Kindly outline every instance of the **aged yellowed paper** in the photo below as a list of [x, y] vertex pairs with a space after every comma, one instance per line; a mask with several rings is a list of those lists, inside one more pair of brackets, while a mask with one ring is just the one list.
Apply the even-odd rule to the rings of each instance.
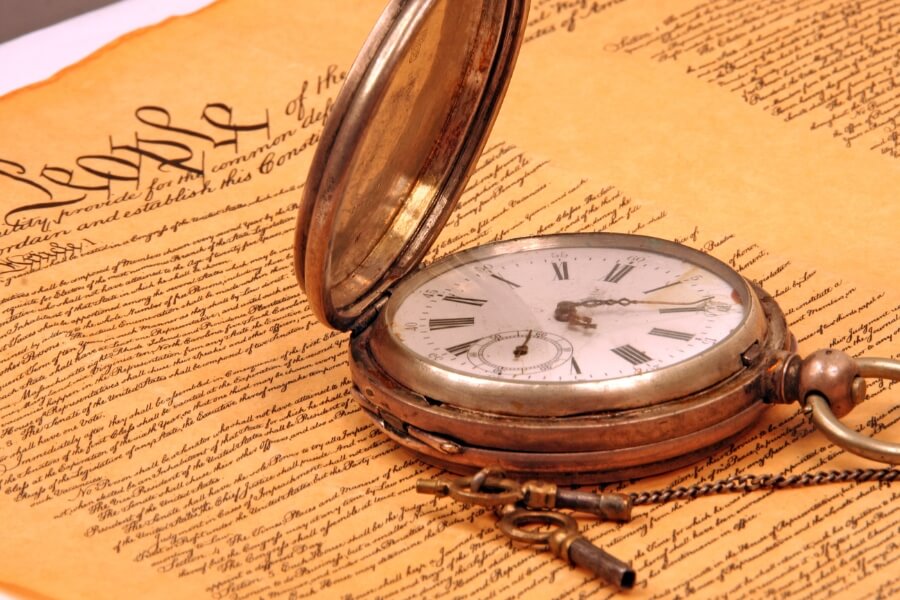
[[[346, 356], [348, 336], [315, 323], [292, 272], [293, 227], [309, 160], [346, 71], [383, 6], [378, 0], [222, 1], [199, 13], [129, 37], [49, 82], [0, 98], [0, 501], [0, 588], [26, 597], [71, 598], [165, 597], [170, 598], [570, 598], [615, 596], [616, 590], [544, 553], [512, 546], [500, 533], [490, 512], [414, 493], [415, 480], [438, 474], [376, 431], [352, 399]], [[856, 355], [900, 356], [900, 294], [897, 284], [900, 166], [899, 10], [888, 3], [670, 1], [556, 2], [533, 0], [528, 33], [503, 110], [460, 205], [429, 258], [491, 240], [562, 231], [611, 231], [657, 235], [708, 251], [763, 286], [779, 300], [803, 352], [831, 346]], [[586, 536], [635, 566], [639, 578], [632, 597], [891, 597], [900, 593], [898, 485], [840, 484], [804, 489], [729, 495], [638, 508], [631, 524], [580, 522]], [[687, 469], [607, 488], [631, 492], [717, 480], [737, 474], [802, 472], [878, 466], [831, 446], [795, 405], [774, 407], [731, 448]], [[844, 420], [863, 433], [900, 440], [898, 389], [873, 382], [869, 400]]]

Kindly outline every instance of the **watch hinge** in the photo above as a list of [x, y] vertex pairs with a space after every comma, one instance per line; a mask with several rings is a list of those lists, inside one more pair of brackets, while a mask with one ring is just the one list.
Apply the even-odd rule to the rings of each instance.
[[407, 424], [396, 417], [379, 408], [377, 411], [380, 419], [386, 428], [396, 435], [403, 437], [408, 437]]
[[375, 319], [383, 306], [384, 306], [390, 296], [390, 292], [386, 292], [366, 308], [366, 309], [353, 323], [350, 328], [351, 335], [356, 335], [367, 328]]
[[462, 453], [463, 449], [459, 444], [448, 439], [420, 429], [412, 425], [407, 425], [407, 431], [410, 436], [432, 448], [446, 454], [451, 454], [453, 455]]

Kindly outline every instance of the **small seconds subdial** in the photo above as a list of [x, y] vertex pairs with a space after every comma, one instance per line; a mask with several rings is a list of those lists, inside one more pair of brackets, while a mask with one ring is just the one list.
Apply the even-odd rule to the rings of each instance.
[[467, 358], [474, 367], [489, 373], [508, 376], [525, 375], [550, 371], [571, 360], [573, 349], [572, 343], [560, 335], [538, 330], [517, 330], [497, 333], [483, 338], [472, 344], [467, 353]]

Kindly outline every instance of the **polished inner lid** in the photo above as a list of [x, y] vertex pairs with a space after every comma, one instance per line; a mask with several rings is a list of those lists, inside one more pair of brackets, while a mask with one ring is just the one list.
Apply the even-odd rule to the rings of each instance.
[[295, 262], [298, 278], [318, 319], [338, 329], [350, 328], [360, 315], [398, 279], [415, 268], [436, 238], [452, 210], [475, 163], [500, 104], [524, 30], [527, 0], [425, 0], [392, 2], [381, 17], [351, 69], [322, 134], [305, 187], [297, 228]]

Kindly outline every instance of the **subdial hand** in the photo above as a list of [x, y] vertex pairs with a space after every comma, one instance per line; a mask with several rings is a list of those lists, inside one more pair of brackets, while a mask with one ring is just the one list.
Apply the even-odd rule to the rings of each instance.
[[532, 336], [533, 331], [529, 330], [527, 335], [523, 343], [515, 347], [513, 351], [514, 357], [518, 358], [528, 353], [528, 343]]

